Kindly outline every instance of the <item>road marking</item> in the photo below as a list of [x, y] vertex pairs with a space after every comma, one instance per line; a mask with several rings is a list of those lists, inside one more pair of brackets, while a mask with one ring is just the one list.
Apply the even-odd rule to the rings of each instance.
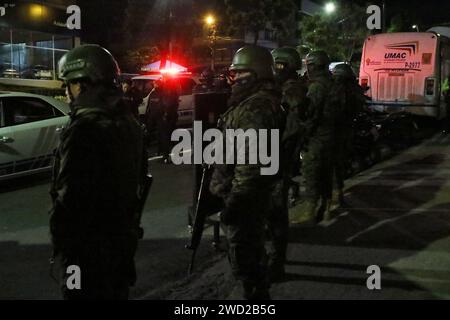
[[[419, 215], [424, 213], [437, 212], [441, 212], [446, 213], [450, 211], [446, 210], [440, 210], [414, 209], [410, 210], [406, 209], [397, 209], [393, 208], [387, 209], [363, 208], [358, 209], [354, 208], [348, 210], [350, 211], [355, 210], [362, 211], [373, 211], [396, 212], [408, 212], [400, 216], [395, 217], [382, 220], [361, 231], [346, 239], [346, 242], [349, 243], [353, 241], [357, 238], [361, 236], [377, 229], [383, 226], [388, 225], [396, 231], [406, 236], [423, 245], [427, 245], [427, 241], [424, 239], [413, 234], [405, 229], [393, 224], [394, 223], [406, 217], [409, 217], [415, 215]], [[445, 224], [443, 220], [441, 221]]]

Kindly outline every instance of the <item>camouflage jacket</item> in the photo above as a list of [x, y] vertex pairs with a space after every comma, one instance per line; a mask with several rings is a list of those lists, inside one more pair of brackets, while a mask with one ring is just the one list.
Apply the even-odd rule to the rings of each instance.
[[68, 125], [62, 134], [60, 144], [57, 150], [51, 189], [53, 207], [50, 213], [50, 231], [55, 247], [80, 244], [85, 240], [108, 235], [124, 235], [137, 228], [136, 216], [137, 192], [147, 171], [147, 163], [143, 145], [143, 134], [140, 125], [124, 108], [119, 95], [113, 93], [109, 96], [104, 92], [94, 92], [82, 96], [76, 101]]
[[282, 139], [282, 146], [284, 154], [283, 159], [283, 167], [286, 175], [290, 177], [295, 174], [295, 169], [298, 164], [301, 150], [305, 142], [305, 129], [304, 124], [302, 121], [305, 117], [307, 105], [307, 100], [306, 96], [307, 92], [307, 84], [299, 80], [290, 79], [284, 83], [282, 89], [282, 105], [286, 112], [286, 121], [285, 128]]
[[307, 95], [308, 103], [305, 120], [302, 121], [306, 131], [307, 138], [309, 142], [317, 140], [328, 140], [335, 134], [335, 128], [336, 118], [340, 111], [343, 100], [343, 91], [339, 89], [339, 87], [334, 85], [331, 75], [328, 73], [323, 73], [311, 77], [309, 82]]
[[349, 81], [345, 83], [346, 89], [346, 94], [345, 92], [346, 97], [345, 108], [345, 117], [344, 115], [346, 125], [351, 125], [355, 116], [359, 113], [364, 111], [367, 99], [365, 95], [362, 87], [355, 81]]
[[[227, 207], [233, 207], [239, 204], [244, 204], [252, 206], [264, 203], [267, 199], [271, 189], [278, 176], [266, 176], [262, 175], [260, 170], [263, 166], [258, 160], [258, 164], [248, 164], [217, 165], [215, 166], [210, 185], [210, 190], [213, 194], [223, 198]], [[240, 99], [234, 99], [235, 103], [231, 105], [227, 112], [222, 115], [222, 119], [220, 127], [225, 135], [225, 129], [243, 129], [244, 131], [248, 129], [277, 129], [282, 131], [283, 123], [283, 111], [281, 107], [279, 94], [271, 83], [261, 83], [253, 88], [248, 94]], [[245, 155], [248, 161], [249, 148], [246, 145]], [[270, 133], [269, 131], [268, 142], [270, 145]], [[259, 204], [257, 199], [262, 199]]]
[[366, 100], [363, 89], [358, 84], [356, 81], [349, 79], [343, 79], [338, 77], [333, 79], [335, 90], [341, 93], [341, 102], [339, 105], [335, 120], [335, 131], [337, 136], [346, 136], [351, 132], [354, 120], [357, 114], [364, 111]]

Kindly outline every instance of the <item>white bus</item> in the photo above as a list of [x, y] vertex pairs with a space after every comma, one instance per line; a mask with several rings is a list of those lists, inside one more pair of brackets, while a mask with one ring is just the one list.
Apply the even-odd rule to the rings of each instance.
[[368, 106], [373, 110], [390, 113], [403, 111], [422, 116], [427, 116], [442, 119], [446, 117], [447, 111], [443, 87], [450, 74], [450, 39], [435, 32], [392, 33], [373, 35], [368, 37], [365, 42], [362, 55], [359, 81], [361, 86], [367, 90], [367, 95], [372, 99]]

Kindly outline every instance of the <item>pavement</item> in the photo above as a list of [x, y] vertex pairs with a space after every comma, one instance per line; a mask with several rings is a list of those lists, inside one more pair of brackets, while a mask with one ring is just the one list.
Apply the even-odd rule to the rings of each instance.
[[[336, 212], [336, 218], [311, 229], [291, 228], [286, 279], [271, 286], [272, 299], [450, 299], [450, 136], [438, 134], [432, 138], [395, 156], [346, 181], [346, 198], [350, 208]], [[150, 164], [155, 180], [142, 220], [145, 231], [144, 240], [140, 242], [136, 258], [138, 282], [131, 292], [131, 299], [187, 299], [191, 300], [212, 299], [240, 299], [241, 293], [230, 273], [225, 251], [217, 252], [211, 247], [209, 228], [197, 256], [195, 272], [187, 277], [190, 254], [184, 247], [189, 238], [186, 211], [192, 200], [192, 171], [190, 166], [163, 165], [155, 158]], [[0, 299], [61, 299], [58, 286], [49, 275], [48, 259], [51, 253], [48, 231], [48, 211], [50, 204], [49, 191], [49, 174], [17, 179], [0, 185]], [[368, 266], [379, 266], [381, 273], [381, 290], [368, 290]]]
[[[49, 260], [52, 250], [50, 243], [48, 221], [48, 211], [51, 205], [49, 193], [50, 174], [40, 174], [40, 175], [21, 178], [0, 184], [0, 299], [61, 299], [61, 294], [58, 285], [50, 276]], [[150, 169], [155, 179], [142, 218], [142, 225], [145, 230], [144, 240], [140, 241], [135, 259], [137, 268], [138, 280], [130, 294], [131, 299], [140, 299], [150, 295], [154, 299], [160, 299], [167, 295], [165, 288], [168, 284], [186, 278], [192, 253], [184, 248], [190, 236], [187, 226], [187, 207], [192, 203], [192, 166], [162, 165], [157, 157], [150, 160]], [[209, 241], [205, 241], [200, 248], [197, 257], [197, 271], [204, 267], [216, 254]], [[206, 240], [212, 232], [208, 230], [205, 235]], [[53, 274], [58, 274], [59, 270], [55, 269]]]
[[[337, 300], [384, 299], [450, 299], [450, 135], [438, 134], [433, 137], [346, 181], [345, 193], [349, 208], [337, 211], [335, 219], [310, 229], [291, 227], [288, 253], [287, 274], [283, 281], [271, 285], [271, 297], [276, 300], [329, 299]], [[241, 299], [242, 293], [230, 274], [227, 260], [224, 255], [209, 268], [178, 284], [168, 299]], [[381, 290], [369, 290], [367, 282], [372, 283], [368, 266], [379, 266]]]

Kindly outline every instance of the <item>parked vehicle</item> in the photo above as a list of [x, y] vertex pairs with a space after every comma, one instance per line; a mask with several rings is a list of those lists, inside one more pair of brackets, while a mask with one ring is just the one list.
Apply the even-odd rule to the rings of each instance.
[[[179, 97], [178, 120], [178, 126], [184, 126], [192, 124], [193, 118], [193, 89], [199, 82], [198, 77], [194, 76], [190, 73], [186, 72], [172, 74], [167, 76], [175, 78], [178, 85]], [[143, 75], [132, 77], [133, 85], [142, 92], [144, 98], [142, 103], [139, 107], [139, 114], [144, 115], [147, 107], [149, 94], [153, 88], [153, 82], [162, 78], [164, 74], [158, 73]]]
[[21, 77], [24, 78], [32, 79], [51, 80], [53, 79], [53, 71], [48, 68], [47, 66], [41, 65], [36, 65], [27, 69], [23, 72], [21, 73]]
[[15, 92], [0, 92], [0, 180], [4, 180], [19, 176], [31, 174], [49, 170], [53, 162], [54, 151], [59, 143], [59, 136], [68, 121], [69, 106], [64, 102], [45, 96]]
[[450, 39], [435, 32], [393, 33], [371, 35], [366, 39], [361, 60], [360, 77], [359, 81], [361, 86], [367, 90], [367, 94], [371, 99], [368, 106], [373, 110], [391, 113], [395, 113], [403, 111], [418, 115], [442, 119], [447, 116], [447, 109], [443, 90], [441, 90], [442, 84], [450, 75]]
[[9, 68], [10, 69], [5, 69], [2, 73], [2, 77], [7, 78], [19, 78], [20, 76], [19, 72], [17, 72], [17, 70]]

